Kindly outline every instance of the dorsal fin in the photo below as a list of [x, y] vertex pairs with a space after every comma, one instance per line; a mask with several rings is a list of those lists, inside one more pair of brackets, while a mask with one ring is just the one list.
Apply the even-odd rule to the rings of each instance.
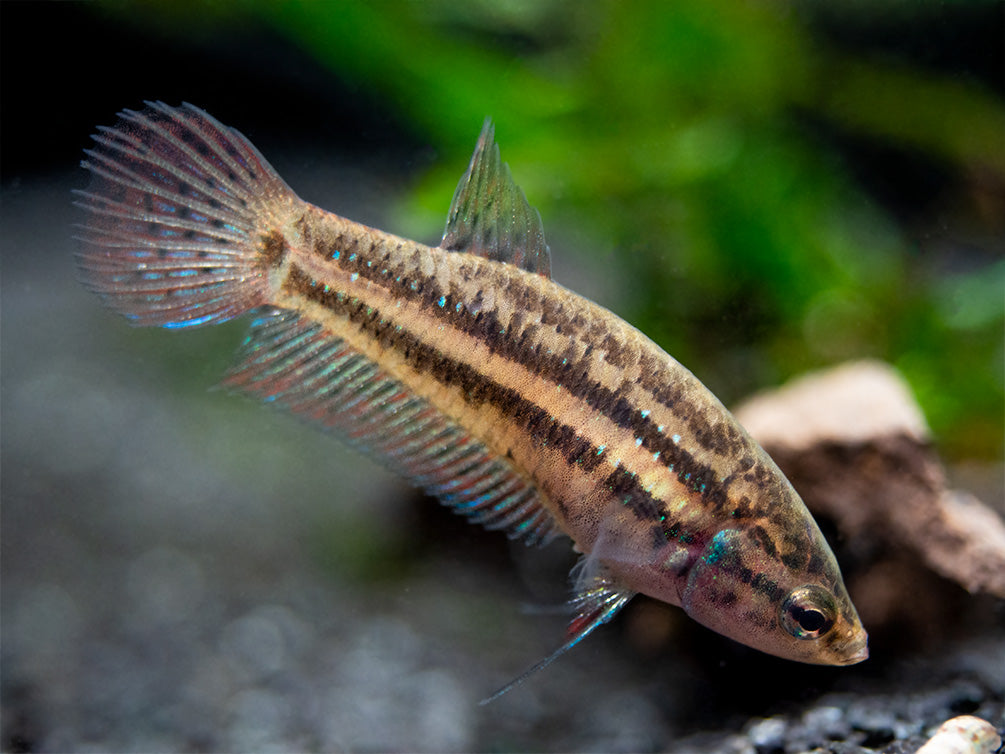
[[511, 264], [547, 277], [551, 276], [550, 252], [545, 239], [540, 215], [528, 202], [523, 192], [514, 182], [507, 165], [501, 161], [498, 145], [494, 141], [494, 128], [490, 119], [486, 119], [469, 166], [458, 185], [452, 201], [444, 234], [440, 247], [447, 250], [460, 251]]
[[[595, 629], [610, 620], [636, 593], [621, 586], [612, 578], [603, 566], [596, 568], [589, 576], [577, 578], [576, 592], [570, 602], [570, 606], [574, 614], [567, 628], [566, 641], [559, 648], [488, 697], [480, 701], [480, 705], [488, 704], [522, 683], [532, 675], [545, 668], [581, 641]], [[578, 565], [573, 574], [582, 569]]]

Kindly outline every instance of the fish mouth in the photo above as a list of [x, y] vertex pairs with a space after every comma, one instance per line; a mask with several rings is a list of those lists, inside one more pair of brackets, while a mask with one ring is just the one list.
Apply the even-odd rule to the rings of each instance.
[[867, 636], [863, 630], [855, 636], [848, 640], [846, 644], [842, 647], [840, 665], [851, 665], [856, 664], [868, 659], [869, 655]]
[[850, 665], [857, 664], [869, 658], [869, 651], [867, 646], [864, 645], [859, 648], [851, 655], [846, 658], [842, 664], [845, 665]]

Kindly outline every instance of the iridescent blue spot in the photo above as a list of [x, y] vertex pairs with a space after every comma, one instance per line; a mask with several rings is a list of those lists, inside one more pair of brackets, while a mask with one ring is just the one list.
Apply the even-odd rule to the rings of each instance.
[[355, 273], [351, 273], [350, 278], [351, 282], [356, 282], [359, 276], [358, 273], [353, 272]]
[[458, 314], [459, 313], [461, 312], [463, 308], [463, 304], [459, 301], [455, 306], [455, 310]]
[[636, 442], [636, 446], [639, 447], [642, 445], [643, 441], [643, 439], [637, 437], [635, 441]]
[[682, 437], [678, 434], [674, 434], [672, 437], [673, 442], [677, 445], [680, 441]]
[[706, 550], [703, 556], [703, 560], [707, 563], [713, 565], [721, 561], [725, 556], [729, 548], [729, 544], [728, 540], [730, 536], [728, 530], [721, 530], [713, 537]]
[[604, 453], [604, 452], [606, 448], [606, 444], [598, 446], [597, 450], [597, 454], [598, 456]]
[[357, 254], [355, 253], [351, 253], [348, 259], [348, 261], [352, 262], [356, 260], [357, 256]]
[[445, 296], [441, 296], [438, 301], [438, 306], [442, 307], [441, 308], [445, 306], [446, 302], [446, 298]]
[[650, 414], [650, 410], [646, 409], [645, 409], [640, 412], [643, 419], [647, 418]]
[[340, 258], [340, 251], [338, 250], [334, 250], [331, 255], [332, 260], [339, 260]]

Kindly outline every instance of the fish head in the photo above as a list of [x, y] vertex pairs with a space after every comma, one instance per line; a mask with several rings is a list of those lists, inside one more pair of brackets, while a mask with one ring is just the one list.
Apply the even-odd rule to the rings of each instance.
[[681, 605], [690, 616], [707, 627], [742, 643], [775, 656], [811, 664], [848, 665], [863, 661], [868, 657], [867, 636], [845, 587], [835, 558], [808, 512], [798, 524], [803, 536], [783, 538], [779, 541], [802, 542], [798, 548], [785, 552], [761, 534], [763, 528], [723, 528], [715, 533], [690, 565], [681, 594]]

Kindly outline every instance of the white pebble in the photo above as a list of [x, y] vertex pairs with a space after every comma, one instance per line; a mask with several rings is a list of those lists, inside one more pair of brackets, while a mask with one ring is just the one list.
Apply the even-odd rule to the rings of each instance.
[[787, 727], [787, 721], [781, 717], [773, 717], [759, 720], [748, 728], [748, 736], [750, 740], [756, 747], [772, 749], [782, 747]]
[[932, 738], [921, 747], [916, 754], [990, 754], [998, 749], [1002, 742], [996, 730], [988, 721], [972, 716], [959, 716], [943, 723]]

